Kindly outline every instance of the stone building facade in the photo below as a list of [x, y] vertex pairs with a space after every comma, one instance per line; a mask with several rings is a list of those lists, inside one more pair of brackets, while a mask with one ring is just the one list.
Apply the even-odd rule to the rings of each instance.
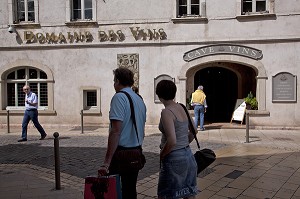
[[135, 74], [135, 83], [147, 106], [147, 125], [158, 125], [162, 105], [155, 94], [155, 85], [162, 79], [174, 80], [178, 88], [176, 102], [188, 103], [191, 94], [201, 83], [207, 96], [208, 110], [206, 116], [206, 123], [230, 122], [238, 101], [252, 92], [258, 101], [258, 110], [251, 111], [250, 122], [254, 126], [300, 127], [299, 84], [296, 77], [300, 75], [300, 4], [298, 0], [262, 0], [215, 0], [164, 0], [139, 1], [127, 0], [54, 0], [50, 1], [28, 0], [2, 0], [0, 4], [0, 120], [1, 124], [6, 124], [8, 110], [11, 124], [20, 124], [24, 109], [24, 96], [21, 88], [28, 83], [39, 96], [39, 118], [43, 125], [80, 125], [82, 112], [85, 124], [94, 124], [107, 125], [110, 100], [114, 93], [113, 82], [113, 70], [121, 66], [131, 68]]

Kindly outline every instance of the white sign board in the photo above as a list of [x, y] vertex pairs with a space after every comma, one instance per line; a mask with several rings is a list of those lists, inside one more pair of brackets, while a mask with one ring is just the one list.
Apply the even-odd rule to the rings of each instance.
[[246, 104], [244, 100], [234, 111], [232, 117], [231, 121], [235, 120], [236, 121], [241, 121], [242, 124], [243, 121], [246, 108]]

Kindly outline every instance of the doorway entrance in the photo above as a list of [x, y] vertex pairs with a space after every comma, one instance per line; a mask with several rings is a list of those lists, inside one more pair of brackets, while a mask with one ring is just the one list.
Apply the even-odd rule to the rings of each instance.
[[207, 103], [208, 107], [207, 111], [205, 115], [205, 121], [209, 123], [222, 122], [230, 122], [237, 95], [238, 83], [237, 77], [235, 73], [227, 69], [219, 67], [209, 67], [196, 72], [194, 80], [195, 90], [199, 85], [203, 85], [205, 93], [207, 97]]
[[244, 65], [229, 63], [216, 63], [208, 67], [200, 69], [195, 71], [194, 80], [194, 91], [199, 85], [203, 85], [207, 100], [208, 109], [205, 115], [205, 124], [214, 123], [229, 123], [231, 120], [232, 114], [234, 110], [237, 99], [242, 99], [247, 96], [248, 92], [256, 93], [256, 73], [252, 68], [243, 66]]

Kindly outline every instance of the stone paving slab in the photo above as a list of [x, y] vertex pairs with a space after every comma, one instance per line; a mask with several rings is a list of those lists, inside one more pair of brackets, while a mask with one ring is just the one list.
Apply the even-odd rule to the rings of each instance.
[[[212, 148], [217, 154], [217, 160], [207, 169], [198, 176], [198, 186], [201, 191], [196, 197], [201, 199], [208, 198], [265, 198], [284, 199], [289, 198], [293, 199], [300, 198], [300, 130], [250, 130], [250, 143], [245, 143], [245, 129], [210, 129], [203, 132], [199, 132], [197, 136], [202, 148]], [[28, 142], [20, 143], [15, 142], [20, 136], [19, 129], [14, 129], [8, 134], [5, 129], [0, 129], [0, 195], [8, 198], [83, 198], [84, 177], [88, 175], [94, 175], [103, 159], [107, 143], [107, 128], [92, 128], [82, 134], [79, 129], [74, 128], [70, 129], [45, 129], [48, 134], [46, 140], [40, 141], [38, 132], [32, 127], [28, 134]], [[160, 132], [155, 128], [147, 128], [144, 146], [147, 162], [145, 167], [140, 173], [137, 187], [139, 199], [156, 198], [156, 194], [159, 166], [159, 152]], [[55, 190], [53, 135], [56, 130], [60, 134], [61, 176], [62, 190]], [[194, 152], [197, 148], [196, 144], [192, 142], [191, 147]]]

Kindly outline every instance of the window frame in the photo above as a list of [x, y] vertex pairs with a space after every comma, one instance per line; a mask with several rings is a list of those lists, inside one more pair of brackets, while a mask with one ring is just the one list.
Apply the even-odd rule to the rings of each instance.
[[[98, 87], [90, 86], [92, 87], [82, 87], [80, 88], [81, 92], [80, 91], [81, 95], [80, 97], [82, 106], [83, 114], [88, 115], [101, 115], [101, 110], [100, 108], [101, 102], [100, 98], [101, 94], [101, 89]], [[91, 92], [96, 92], [96, 106], [88, 106], [87, 103], [87, 93], [93, 91]]]
[[[236, 10], [236, 19], [240, 21], [245, 21], [261, 19], [261, 20], [268, 19], [276, 19], [275, 8], [275, 0], [265, 0], [266, 2], [266, 11], [262, 12], [243, 12], [243, 0], [236, 0], [237, 9]], [[257, 1], [259, 0], [254, 0]], [[253, 7], [253, 4], [252, 5]]]
[[[45, 73], [47, 75], [44, 71], [33, 67], [27, 66], [23, 66], [21, 67], [15, 68], [7, 73], [6, 74], [5, 84], [6, 88], [6, 95], [5, 93], [6, 99], [6, 110], [25, 110], [25, 103], [18, 104], [19, 95], [21, 94], [25, 96], [25, 94], [22, 90], [18, 90], [18, 84], [28, 85], [33, 84], [37, 84], [37, 92], [35, 92], [38, 96], [38, 109], [41, 110], [47, 110], [49, 106], [49, 94], [48, 92], [49, 88], [47, 82], [48, 75], [46, 79], [42, 79], [40, 78], [41, 74], [41, 72]], [[46, 95], [47, 101], [47, 105], [45, 106], [41, 106], [41, 84], [46, 82], [47, 86], [47, 97]], [[10, 104], [8, 97], [8, 84], [14, 84], [15, 96], [15, 101], [14, 106], [8, 104]], [[16, 77], [18, 76], [17, 71], [21, 70], [24, 69], [25, 71], [25, 78], [23, 79]], [[37, 72], [37, 77], [36, 79], [32, 78], [31, 80], [29, 73], [30, 70], [36, 70]], [[8, 79], [8, 75], [14, 72], [15, 78], [16, 79]]]
[[179, 9], [181, 5], [179, 5], [179, 1], [181, 0], [177, 0], [176, 3], [177, 10], [176, 17], [179, 18], [194, 17], [201, 17], [201, 0], [199, 0], [199, 13], [197, 14], [191, 14], [192, 3], [191, 1], [193, 0], [186, 0], [187, 2], [186, 6], [187, 12], [187, 14], [185, 15], [180, 15], [180, 9]]
[[[98, 99], [97, 94], [97, 90], [83, 90], [84, 94], [83, 92], [84, 99], [83, 97], [83, 110], [86, 110], [97, 109], [97, 105], [98, 105], [97, 100]], [[92, 100], [96, 103], [96, 105], [90, 105], [89, 102], [89, 93], [93, 93], [95, 95], [94, 97], [96, 98]]]
[[[97, 20], [96, 22], [97, 17], [96, 12], [97, 4], [97, 0], [92, 0], [92, 19], [73, 19], [74, 14], [73, 9], [73, 0], [66, 0], [66, 25], [77, 25], [79, 26], [84, 25], [82, 26], [89, 25], [97, 25]], [[84, 0], [81, 0], [81, 4], [83, 3], [84, 5]], [[81, 7], [81, 14], [83, 9]], [[84, 14], [84, 11], [83, 12]]]
[[17, 2], [22, 0], [9, 0], [8, 0], [9, 14], [9, 24], [21, 24], [19, 25], [38, 24], [39, 22], [39, 9], [38, 11], [39, 5], [39, 1], [37, 0], [32, 0], [34, 3], [34, 21], [29, 21], [28, 19], [28, 1], [32, 1], [30, 0], [23, 0], [24, 1], [24, 5], [27, 5], [24, 9], [25, 15], [25, 20], [23, 21], [18, 21], [18, 10], [17, 6], [18, 4]]
[[[240, 5], [239, 14], [237, 15], [261, 15], [274, 14], [275, 5], [274, 7], [275, 0], [237, 0], [239, 4], [236, 5]], [[244, 6], [244, 1], [251, 1], [252, 6], [252, 10], [253, 11], [249, 12], [244, 11], [243, 4]], [[263, 1], [265, 2], [265, 10], [263, 11], [258, 11], [256, 10], [256, 6], [257, 2], [260, 2]]]
[[199, 15], [191, 15], [191, 9], [192, 3], [191, 5], [191, 0], [187, 0], [187, 6], [188, 11], [186, 16], [183, 16], [179, 15], [179, 0], [175, 0], [173, 5], [177, 7], [176, 8], [174, 12], [174, 18], [172, 18], [173, 23], [188, 23], [192, 22], [199, 23], [207, 23], [208, 21], [207, 17], [206, 16], [206, 0], [199, 0]]
[[[75, 19], [74, 16], [75, 15], [74, 0], [71, 0], [71, 21], [76, 21], [93, 20], [93, 14], [92, 14], [92, 18], [91, 19], [87, 19], [85, 18], [86, 10], [85, 5], [85, 1], [88, 1], [86, 0], [80, 0], [80, 6], [81, 8], [77, 10], [81, 10], [80, 11], [81, 18]], [[92, 6], [92, 13], [93, 13], [93, 5]], [[91, 3], [93, 4], [93, 2]]]

